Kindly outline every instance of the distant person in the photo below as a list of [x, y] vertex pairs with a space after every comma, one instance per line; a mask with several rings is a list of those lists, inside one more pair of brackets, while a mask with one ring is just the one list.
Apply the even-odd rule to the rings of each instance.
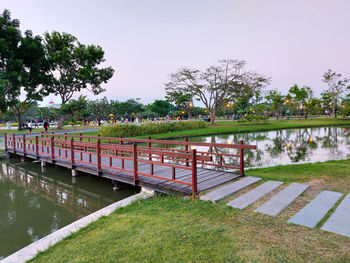
[[38, 128], [38, 122], [39, 121], [35, 120], [35, 126], [33, 127]]
[[48, 121], [45, 120], [44, 125], [43, 124], [45, 131], [45, 132], [49, 132], [48, 131], [49, 124]]
[[7, 129], [9, 129], [10, 131], [11, 127], [11, 122], [9, 121], [7, 121]]
[[29, 134], [31, 134], [32, 130], [32, 121], [29, 121], [28, 124]]

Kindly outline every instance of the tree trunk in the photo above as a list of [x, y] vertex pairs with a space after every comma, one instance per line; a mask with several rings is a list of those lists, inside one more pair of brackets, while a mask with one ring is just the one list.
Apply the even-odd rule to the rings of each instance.
[[58, 129], [62, 129], [63, 127], [63, 123], [64, 119], [63, 116], [60, 116], [57, 122], [58, 123], [57, 126]]
[[337, 118], [337, 108], [336, 110], [337, 105], [337, 101], [335, 99], [333, 107], [334, 118]]
[[21, 113], [16, 113], [16, 117], [18, 125], [18, 130], [22, 130], [21, 119]]
[[188, 112], [188, 119], [190, 120], [192, 117], [191, 109], [189, 107]]
[[209, 112], [210, 116], [210, 122], [212, 125], [215, 124], [216, 111], [214, 110], [212, 110]]

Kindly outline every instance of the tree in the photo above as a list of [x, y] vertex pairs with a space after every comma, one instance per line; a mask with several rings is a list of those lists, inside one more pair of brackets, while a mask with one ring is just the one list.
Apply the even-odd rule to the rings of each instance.
[[332, 99], [332, 104], [334, 117], [336, 118], [337, 116], [337, 107], [338, 101], [340, 97], [344, 92], [347, 88], [350, 88], [350, 86], [348, 86], [349, 79], [345, 78], [342, 79], [342, 75], [338, 73], [334, 72], [330, 69], [328, 69], [328, 71], [323, 74], [323, 78], [322, 81], [326, 83], [328, 85], [328, 89], [327, 91]]
[[140, 113], [144, 111], [144, 107], [142, 103], [138, 102], [139, 99], [138, 98], [136, 99], [128, 99], [127, 101], [123, 102], [115, 101], [111, 101], [111, 107], [112, 113], [116, 116], [126, 117]]
[[183, 68], [172, 74], [170, 76], [171, 81], [166, 84], [166, 88], [167, 92], [177, 91], [186, 94], [191, 94], [204, 104], [210, 116], [211, 124], [215, 124], [216, 110], [228, 100], [234, 101], [242, 94], [248, 90], [256, 90], [261, 89], [270, 80], [256, 73], [243, 71], [246, 62], [238, 60], [220, 60], [217, 66], [211, 66], [203, 72], [201, 72], [197, 69]]
[[174, 103], [178, 109], [183, 110], [185, 110], [188, 114], [188, 119], [191, 119], [192, 117], [193, 100], [193, 96], [191, 93], [185, 94], [178, 90], [172, 90], [167, 89], [166, 92], [166, 97], [169, 101]]
[[331, 111], [332, 109], [333, 101], [332, 103], [333, 99], [332, 95], [328, 92], [324, 92], [322, 93], [321, 94], [321, 102], [324, 110], [327, 111]]
[[[301, 110], [304, 109], [307, 109], [308, 103], [309, 101], [312, 97], [312, 91], [310, 87], [305, 86], [301, 88], [300, 89], [296, 83], [295, 85], [290, 88], [289, 90], [289, 94], [290, 94], [289, 98], [291, 98], [291, 101], [295, 103], [298, 110], [299, 116], [301, 115]], [[305, 117], [306, 119], [308, 115], [306, 110], [304, 112]]]
[[86, 112], [87, 107], [87, 103], [86, 96], [81, 96], [83, 95], [79, 96], [78, 100], [73, 100], [75, 99], [70, 100], [69, 103], [65, 104], [62, 105], [60, 110], [62, 114], [70, 119], [73, 123], [77, 121], [81, 118], [83, 117], [84, 112]]
[[51, 81], [51, 77], [49, 73], [49, 63], [46, 57], [44, 46], [40, 36], [33, 36], [32, 32], [27, 29], [23, 37], [19, 28], [20, 23], [17, 19], [11, 20], [10, 12], [6, 9], [0, 17], [0, 76], [1, 80], [0, 91], [1, 96], [0, 101], [1, 110], [3, 111], [11, 107], [17, 117], [18, 129], [21, 129], [21, 116], [32, 106], [34, 102], [42, 100], [44, 96], [49, 95], [52, 90], [50, 86]]
[[58, 117], [58, 110], [54, 108], [48, 107], [42, 107], [38, 109], [37, 115], [38, 115], [40, 119], [44, 120], [53, 121], [57, 119]]
[[45, 39], [48, 56], [50, 62], [53, 79], [53, 87], [56, 95], [60, 96], [63, 104], [67, 103], [75, 93], [79, 92], [84, 89], [88, 90], [94, 94], [97, 95], [104, 91], [104, 90], [100, 84], [105, 83], [113, 76], [114, 72], [113, 67], [99, 68], [97, 66], [104, 62], [104, 52], [100, 46], [90, 45], [85, 45], [78, 42], [77, 38], [67, 33], [54, 32], [50, 34], [45, 32]]
[[282, 118], [283, 112], [283, 107], [284, 101], [285, 103], [284, 97], [281, 93], [276, 90], [270, 90], [266, 96], [265, 97], [268, 103], [271, 104], [271, 108], [272, 112], [276, 114], [277, 112]]
[[155, 100], [153, 103], [146, 106], [146, 110], [148, 110], [156, 113], [160, 116], [163, 117], [169, 114], [169, 110], [171, 106], [170, 102], [167, 100]]
[[99, 100], [89, 101], [87, 103], [87, 110], [90, 119], [96, 119], [99, 121], [101, 121], [103, 119], [108, 119], [110, 114], [112, 113], [111, 105], [106, 97], [103, 98]]

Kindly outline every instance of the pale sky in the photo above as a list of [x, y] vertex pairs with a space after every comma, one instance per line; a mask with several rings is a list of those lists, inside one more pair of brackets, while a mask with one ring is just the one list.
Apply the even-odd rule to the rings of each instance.
[[[83, 0], [0, 0], [1, 9], [10, 9], [13, 18], [18, 18], [21, 23], [21, 30], [31, 29], [36, 35], [54, 31], [66, 32], [75, 35], [82, 43], [101, 45], [105, 52], [106, 66], [112, 66], [116, 71], [114, 77], [104, 87], [108, 90], [98, 96], [88, 95], [89, 100], [106, 96], [110, 99], [124, 100], [130, 98], [141, 98], [142, 103], [148, 103], [156, 99], [163, 99], [165, 94], [164, 87], [169, 74], [182, 67], [193, 67], [204, 69], [222, 58], [244, 59], [248, 62], [247, 68], [271, 77], [272, 81], [269, 87], [285, 92], [294, 84], [309, 85], [318, 96], [326, 87], [321, 80], [323, 72], [330, 68], [350, 78], [350, 0], [295, 0], [291, 1], [277, 0], [176, 0], [172, 1], [162, 0], [127, 0], [123, 1]], [[45, 100], [44, 105], [50, 100], [60, 102], [59, 98], [52, 96]]]

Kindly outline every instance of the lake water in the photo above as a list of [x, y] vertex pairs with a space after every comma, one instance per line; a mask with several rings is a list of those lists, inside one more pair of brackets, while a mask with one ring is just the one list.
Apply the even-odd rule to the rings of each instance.
[[39, 163], [33, 164], [29, 159], [22, 163], [20, 158], [12, 158], [8, 161], [0, 161], [0, 260], [12, 253], [33, 242], [71, 223], [78, 219], [117, 201], [132, 195], [140, 190], [123, 184], [121, 190], [113, 191], [111, 181], [102, 179], [91, 175], [81, 175], [73, 179], [68, 169], [55, 166], [48, 166], [42, 169]]
[[[205, 142], [212, 143], [218, 143], [239, 144], [240, 140], [243, 140], [245, 144], [257, 145], [257, 150], [245, 150], [245, 167], [264, 167], [297, 163], [305, 163], [344, 159], [350, 158], [350, 132], [349, 128], [335, 127], [325, 127], [323, 128], [295, 129], [248, 133], [239, 133], [231, 135], [221, 135], [189, 138], [189, 141]], [[238, 158], [224, 158], [224, 164], [238, 165]], [[237, 149], [225, 149], [224, 153], [238, 154]], [[203, 151], [209, 151], [208, 147], [196, 147], [191, 148]], [[224, 151], [220, 148], [220, 152]], [[217, 151], [217, 149], [212, 150]]]

